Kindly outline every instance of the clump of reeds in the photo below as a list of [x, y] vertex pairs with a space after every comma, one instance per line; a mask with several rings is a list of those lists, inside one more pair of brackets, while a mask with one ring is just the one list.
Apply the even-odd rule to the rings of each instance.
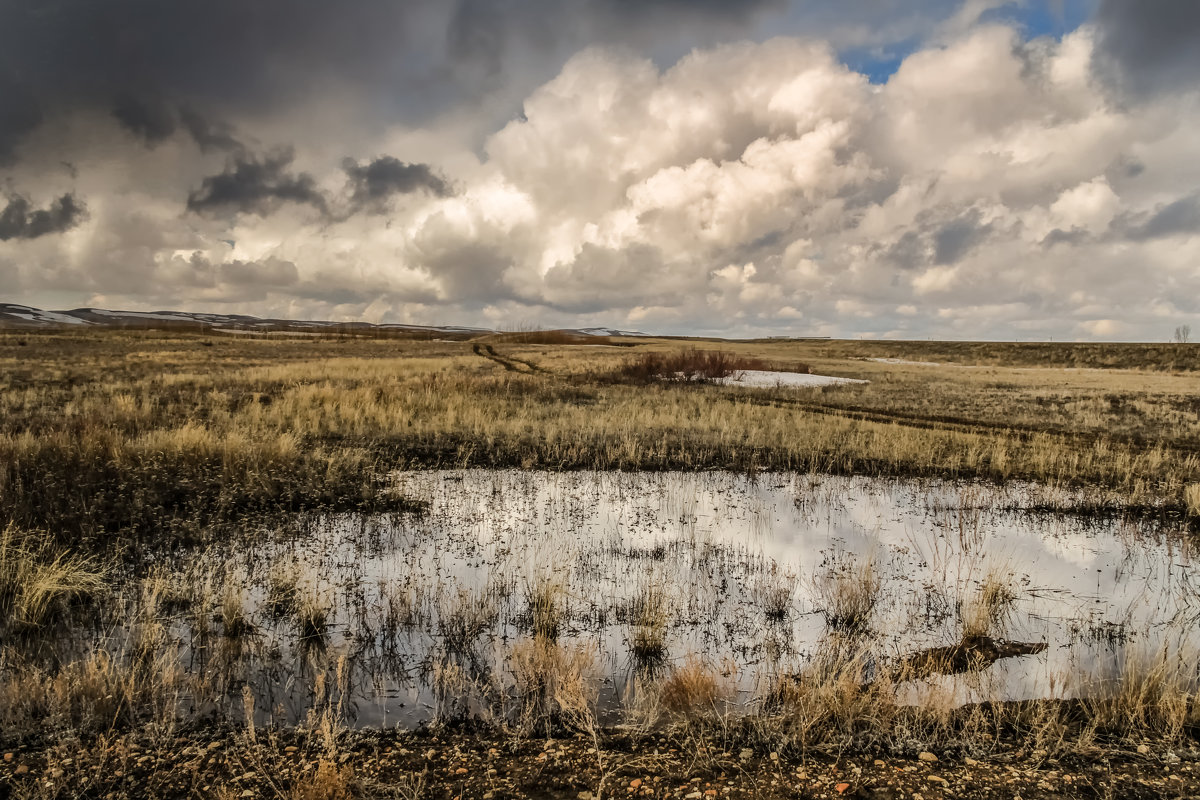
[[557, 641], [561, 626], [566, 614], [566, 587], [561, 581], [541, 576], [529, 591], [528, 606], [532, 631], [535, 638], [543, 638], [549, 641]]
[[663, 709], [677, 718], [697, 718], [719, 713], [722, 705], [728, 702], [731, 692], [720, 674], [693, 654], [687, 657], [682, 665], [675, 667], [659, 686], [659, 702]]
[[992, 568], [985, 576], [980, 583], [973, 597], [964, 604], [961, 612], [963, 637], [978, 637], [992, 635], [1002, 630], [1011, 616], [1016, 597], [1011, 587], [1011, 572], [1000, 568]]
[[295, 616], [300, 642], [311, 644], [323, 642], [327, 632], [332, 606], [329, 596], [314, 586], [309, 586], [300, 592], [294, 606]]
[[234, 640], [239, 639], [249, 634], [254, 630], [246, 608], [244, 590], [235, 584], [234, 580], [227, 580], [221, 596], [218, 612], [222, 628], [222, 635], [228, 639]]
[[835, 630], [850, 634], [860, 634], [869, 631], [871, 618], [880, 595], [881, 583], [874, 557], [851, 558], [843, 563], [837, 564], [817, 577], [815, 584], [817, 598], [829, 627]]
[[519, 706], [515, 723], [516, 732], [522, 735], [537, 733], [552, 735], [556, 728], [589, 733], [594, 732], [596, 721], [594, 709], [598, 693], [595, 671], [596, 651], [590, 646], [564, 647], [546, 637], [536, 637], [517, 642], [510, 652], [510, 669]]
[[754, 588], [754, 601], [761, 608], [767, 620], [771, 622], [781, 622], [786, 619], [790, 610], [794, 591], [794, 576], [782, 573], [776, 563], [772, 563], [769, 569]]
[[753, 736], [769, 742], [772, 747], [803, 752], [819, 746], [846, 746], [877, 739], [890, 730], [897, 710], [891, 685], [885, 680], [867, 681], [871, 666], [871, 655], [854, 641], [834, 634], [823, 642], [811, 661], [798, 672], [780, 674], [770, 681], [759, 701], [759, 712], [747, 720]]
[[1200, 674], [1197, 669], [1197, 653], [1173, 651], [1164, 646], [1157, 654], [1125, 650], [1116, 674], [1110, 678], [1086, 683], [1079, 691], [1090, 723], [1095, 730], [1104, 735], [1135, 739], [1151, 736], [1177, 740], [1184, 731], [1200, 725]]
[[667, 353], [659, 352], [644, 352], [624, 364], [616, 374], [621, 378], [634, 383], [647, 383], [657, 380], [709, 381], [725, 378], [741, 370], [761, 370], [769, 368], [766, 363], [758, 359], [741, 356], [725, 351], [714, 351], [691, 348]]
[[666, 639], [670, 621], [670, 602], [665, 588], [660, 581], [650, 580], [645, 583], [629, 605], [627, 615], [631, 629], [630, 652], [636, 664], [645, 668], [653, 668], [662, 664], [667, 654]]
[[439, 608], [438, 628], [442, 638], [442, 645], [447, 655], [466, 656], [473, 652], [475, 640], [485, 632], [498, 615], [497, 608], [491, 598], [484, 594], [476, 595], [460, 588], [456, 595], [440, 594], [438, 598]]
[[34, 629], [60, 617], [73, 603], [96, 595], [104, 589], [109, 568], [97, 558], [73, 553], [54, 544], [50, 537], [36, 532], [20, 531], [11, 523], [0, 532], [0, 630], [9, 625], [13, 628]]
[[412, 628], [421, 620], [424, 596], [418, 587], [411, 584], [403, 585], [380, 580], [379, 585], [379, 596], [381, 607], [381, 632], [390, 639], [395, 639], [401, 630]]
[[1200, 483], [1189, 483], [1184, 488], [1184, 502], [1188, 515], [1194, 519], [1200, 519]]
[[268, 572], [265, 598], [267, 611], [274, 617], [283, 617], [296, 610], [299, 597], [299, 586], [300, 574], [299, 565], [294, 561], [273, 563]]

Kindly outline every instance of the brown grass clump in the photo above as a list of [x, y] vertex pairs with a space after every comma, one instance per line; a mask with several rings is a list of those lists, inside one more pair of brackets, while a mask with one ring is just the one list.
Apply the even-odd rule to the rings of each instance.
[[530, 591], [528, 602], [532, 631], [535, 638], [542, 638], [552, 641], [557, 641], [560, 629], [566, 614], [566, 587], [562, 582], [541, 576]]
[[357, 784], [352, 764], [339, 765], [331, 759], [322, 758], [311, 773], [306, 773], [292, 784], [287, 794], [288, 800], [352, 800], [356, 795]]
[[518, 705], [515, 728], [520, 735], [542, 734], [551, 735], [558, 728], [587, 733], [593, 733], [596, 725], [595, 706], [597, 698], [596, 655], [594, 647], [581, 645], [566, 648], [541, 636], [517, 642], [510, 652], [510, 667]]
[[1195, 653], [1171, 652], [1165, 647], [1155, 655], [1133, 651], [1124, 653], [1116, 675], [1106, 680], [1087, 683], [1080, 688], [1086, 718], [1098, 734], [1132, 740], [1153, 737], [1176, 741], [1187, 730], [1194, 730], [1200, 723], [1200, 676]]
[[643, 668], [655, 668], [662, 664], [667, 654], [666, 640], [671, 616], [670, 602], [665, 587], [660, 580], [651, 579], [647, 581], [630, 604], [626, 612], [631, 629], [630, 652], [636, 664]]
[[104, 589], [109, 568], [97, 558], [73, 553], [54, 544], [48, 536], [32, 532], [21, 532], [11, 523], [0, 532], [0, 629], [35, 629], [61, 616], [72, 603], [95, 596]]
[[626, 380], [637, 383], [647, 383], [658, 380], [708, 381], [727, 377], [740, 370], [762, 370], [768, 368], [767, 364], [759, 359], [736, 355], [726, 351], [699, 350], [693, 348], [666, 353], [658, 352], [645, 352], [627, 362], [620, 369], [617, 375]]
[[1200, 483], [1189, 483], [1184, 488], [1184, 502], [1188, 515], [1194, 519], [1200, 519]]
[[728, 702], [731, 693], [718, 672], [708, 666], [696, 655], [689, 655], [683, 664], [673, 669], [659, 687], [659, 701], [664, 710], [677, 717], [700, 717], [718, 713], [722, 705]]
[[874, 558], [863, 558], [853, 557], [844, 563], [836, 564], [818, 577], [815, 583], [816, 594], [828, 626], [832, 629], [850, 634], [862, 634], [869, 630], [871, 617], [878, 601], [881, 588], [881, 581]]
[[1016, 597], [1011, 587], [1011, 571], [1000, 568], [993, 568], [985, 575], [972, 598], [965, 603], [961, 613], [963, 633], [964, 638], [994, 635], [1000, 633], [1011, 616]]

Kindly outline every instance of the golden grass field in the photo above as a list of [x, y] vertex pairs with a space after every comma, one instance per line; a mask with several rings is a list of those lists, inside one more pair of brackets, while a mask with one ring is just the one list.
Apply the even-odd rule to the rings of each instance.
[[[256, 508], [379, 502], [367, 473], [371, 468], [494, 465], [558, 469], [779, 469], [884, 475], [975, 477], [998, 481], [1020, 479], [1093, 490], [1097, 504], [1181, 512], [1200, 497], [1200, 374], [1190, 357], [1198, 346], [954, 345], [938, 343], [806, 342], [703, 343], [786, 368], [808, 364], [814, 373], [868, 379], [870, 384], [803, 390], [755, 390], [724, 386], [623, 382], [613, 374], [636, 353], [691, 348], [692, 342], [649, 340], [627, 347], [352, 339], [281, 339], [115, 332], [84, 334], [0, 334], [0, 494], [6, 514], [27, 527], [61, 529], [72, 536], [191, 517], [208, 519]], [[880, 357], [939, 362], [938, 366], [867, 361]]]
[[[421, 498], [397, 496], [385, 476], [396, 469], [485, 466], [549, 469], [790, 471], [1033, 482], [1043, 503], [1073, 513], [1200, 518], [1200, 346], [630, 339], [582, 344], [528, 334], [442, 342], [390, 338], [230, 336], [195, 332], [0, 332], [0, 637], [0, 741], [28, 740], [43, 748], [131, 734], [167, 742], [179, 729], [178, 698], [237, 692], [226, 677], [187, 687], [169, 652], [161, 609], [192, 604], [195, 631], [219, 622], [226, 645], [250, 632], [239, 587], [153, 567], [153, 554], [185, 551], [245, 533], [249, 521], [306, 509], [376, 512], [420, 509]], [[1199, 721], [1194, 678], [1163, 660], [1131, 661], [1118, 683], [1087, 701], [1064, 707], [1033, 704], [957, 709], [948, 696], [915, 708], [896, 702], [891, 678], [863, 684], [861, 654], [836, 631], [805, 677], [765, 688], [758, 713], [735, 724], [720, 708], [727, 692], [717, 671], [697, 659], [673, 667], [640, 714], [642, 726], [664, 725], [702, 752], [712, 737], [790, 753], [861, 746], [900, 748], [956, 740], [980, 743], [1011, 736], [1046, 753], [1091, 747], [1104, 738], [1190, 740]], [[529, 591], [533, 636], [512, 646], [517, 739], [566, 727], [600, 743], [587, 676], [596, 654], [556, 643], [561, 589], [548, 578]], [[754, 389], [706, 383], [638, 379], [634, 364], [651, 352], [668, 359], [695, 349], [724, 352], [744, 364], [861, 379], [870, 383], [807, 389]], [[117, 584], [135, 612], [129, 652], [56, 660], [39, 643]], [[279, 784], [278, 797], [338, 797], [359, 795], [337, 761], [337, 704], [325, 685], [340, 682], [344, 661], [316, 669], [313, 708], [305, 730], [322, 743], [312, 777]], [[330, 603], [319, 593], [302, 594], [295, 576], [271, 573], [271, 601], [295, 615], [300, 638], [321, 639]], [[855, 579], [828, 585], [828, 605], [849, 620], [869, 615], [878, 586], [865, 563]], [[658, 606], [648, 601], [635, 621], [635, 650], [662, 650]], [[1008, 590], [996, 583], [970, 622], [983, 636]], [[432, 680], [449, 695], [466, 688], [457, 666], [446, 662]], [[249, 730], [238, 734], [248, 754], [260, 745], [248, 710]], [[449, 597], [443, 617], [473, 625]], [[396, 620], [414, 612], [397, 596]], [[45, 784], [28, 796], [56, 796]]]

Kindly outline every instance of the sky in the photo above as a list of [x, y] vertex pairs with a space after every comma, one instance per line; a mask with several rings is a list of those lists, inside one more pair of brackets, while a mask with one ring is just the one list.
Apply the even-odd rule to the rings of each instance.
[[517, 328], [603, 326], [666, 334], [970, 339], [1167, 340], [1178, 324], [1200, 329], [1200, 3], [1191, 0], [356, 0], [0, 0], [0, 301], [50, 308], [205, 311], [274, 317]]

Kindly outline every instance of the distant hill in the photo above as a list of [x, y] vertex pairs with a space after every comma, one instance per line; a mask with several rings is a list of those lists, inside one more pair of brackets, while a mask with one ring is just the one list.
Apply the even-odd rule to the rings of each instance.
[[[240, 335], [336, 333], [371, 333], [423, 336], [461, 339], [499, 333], [495, 329], [461, 326], [433, 326], [392, 323], [342, 322], [261, 318], [251, 316], [171, 311], [140, 312], [85, 308], [51, 311], [16, 304], [0, 303], [0, 329], [43, 329], [79, 327], [207, 331]], [[642, 333], [605, 328], [566, 329], [565, 333], [586, 337], [647, 336]]]

